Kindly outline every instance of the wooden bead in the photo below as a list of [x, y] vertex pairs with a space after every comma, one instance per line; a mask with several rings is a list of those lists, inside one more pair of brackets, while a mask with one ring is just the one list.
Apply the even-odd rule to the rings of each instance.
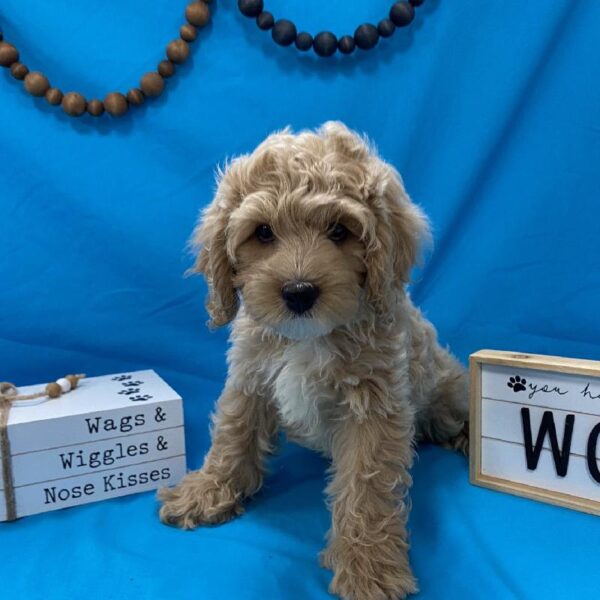
[[14, 62], [10, 68], [11, 73], [14, 78], [18, 80], [23, 80], [28, 73], [29, 73], [29, 69], [23, 64], [19, 62]]
[[238, 0], [238, 7], [241, 13], [246, 16], [252, 18], [256, 17], [263, 11], [264, 5], [264, 0]]
[[158, 72], [162, 77], [167, 78], [171, 77], [175, 71], [175, 66], [170, 60], [164, 60], [159, 63], [158, 68]]
[[[256, 18], [256, 23], [258, 27], [262, 30], [267, 31], [271, 29], [274, 25], [274, 18], [271, 12], [266, 11], [262, 11]], [[312, 35], [311, 37], [311, 43], [312, 41]]]
[[392, 36], [396, 28], [395, 24], [389, 19], [383, 19], [377, 24], [377, 29], [380, 36], [384, 38], [388, 38]]
[[184, 41], [189, 42], [193, 42], [197, 37], [197, 30], [195, 26], [190, 24], [183, 24], [180, 29], [180, 36]]
[[52, 105], [60, 105], [63, 99], [63, 94], [61, 90], [57, 88], [51, 88], [46, 92], [45, 97], [48, 103]]
[[164, 88], [164, 79], [158, 73], [154, 72], [149, 72], [142, 77], [140, 84], [141, 89], [146, 96], [152, 97], [157, 96], [161, 94]]
[[56, 382], [60, 387], [63, 393], [67, 393], [67, 392], [71, 391], [71, 384], [68, 378], [59, 378]]
[[313, 46], [314, 41], [312, 35], [306, 32], [301, 32], [296, 36], [295, 44], [297, 49], [304, 52], [310, 50]]
[[[71, 389], [73, 390], [77, 387], [79, 382], [79, 378], [77, 376], [73, 375], [67, 375], [66, 377], [69, 381], [71, 385]], [[98, 102], [100, 101], [95, 101]]]
[[389, 17], [392, 22], [398, 27], [403, 27], [409, 25], [415, 17], [415, 10], [412, 4], [405, 0], [403, 0], [394, 4], [390, 10]]
[[129, 90], [127, 94], [127, 100], [129, 104], [138, 106], [144, 103], [144, 94], [140, 89], [134, 88]]
[[191, 25], [198, 27], [202, 27], [207, 24], [210, 19], [210, 10], [204, 2], [199, 1], [190, 3], [186, 8], [185, 13], [186, 18]]
[[76, 92], [70, 92], [65, 94], [62, 100], [62, 105], [64, 112], [70, 116], [77, 117], [81, 116], [86, 110], [86, 101], [85, 97], [80, 94]]
[[107, 112], [113, 116], [117, 117], [125, 114], [128, 109], [128, 105], [126, 97], [122, 94], [117, 92], [112, 92], [107, 95], [104, 100], [104, 105]]
[[[104, 103], [98, 99], [94, 99], [89, 101], [87, 105], [87, 110], [89, 114], [95, 117], [101, 116], [105, 111]], [[68, 379], [75, 376], [67, 376], [67, 380]]]
[[2, 41], [0, 44], [0, 66], [6, 67], [10, 67], [14, 63], [18, 61], [19, 57], [19, 52], [12, 44]]
[[351, 54], [355, 49], [356, 44], [353, 37], [349, 35], [344, 35], [339, 39], [338, 43], [338, 47], [339, 51], [343, 54]]
[[172, 41], [168, 44], [167, 49], [167, 57], [173, 62], [177, 64], [182, 64], [188, 58], [189, 54], [189, 48], [188, 43], [181, 39]]
[[55, 383], [50, 383], [47, 385], [45, 390], [47, 394], [50, 398], [57, 398], [62, 394], [62, 390], [59, 384], [54, 382]]
[[49, 89], [50, 85], [48, 78], [40, 72], [30, 72], [25, 76], [24, 84], [26, 91], [33, 96], [40, 97], [44, 96]]
[[336, 36], [330, 32], [324, 31], [315, 36], [313, 44], [314, 50], [317, 55], [323, 57], [329, 57], [336, 53], [338, 41]]
[[354, 34], [354, 41], [359, 48], [363, 50], [369, 50], [376, 46], [379, 40], [379, 34], [377, 28], [373, 25], [369, 23], [364, 23], [357, 28]]
[[293, 22], [286, 19], [281, 19], [276, 21], [272, 29], [271, 34], [274, 41], [279, 45], [284, 46], [288, 46], [295, 42], [297, 31], [296, 27]]

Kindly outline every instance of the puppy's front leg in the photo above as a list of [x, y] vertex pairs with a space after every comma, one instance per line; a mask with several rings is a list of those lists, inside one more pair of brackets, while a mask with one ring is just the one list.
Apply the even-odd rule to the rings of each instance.
[[333, 477], [328, 488], [330, 496], [333, 519], [329, 545], [322, 555], [323, 565], [334, 570], [330, 591], [347, 600], [383, 600], [403, 598], [418, 589], [409, 565], [406, 523], [408, 515], [407, 494], [412, 481], [408, 470], [412, 464], [413, 412], [408, 404], [393, 407], [389, 413], [369, 397], [369, 390], [352, 391], [356, 398], [368, 401], [369, 409], [363, 410], [365, 402], [347, 402], [351, 408], [341, 421], [332, 438]]
[[218, 402], [216, 413], [213, 419], [212, 446], [206, 457], [202, 468], [185, 476], [181, 483], [173, 489], [166, 488], [159, 491], [159, 498], [163, 503], [159, 515], [163, 522], [190, 529], [202, 524], [217, 524], [225, 522], [244, 511], [241, 502], [261, 488], [264, 472], [264, 459], [272, 448], [271, 444], [276, 430], [276, 412], [266, 398], [248, 396], [227, 386]]

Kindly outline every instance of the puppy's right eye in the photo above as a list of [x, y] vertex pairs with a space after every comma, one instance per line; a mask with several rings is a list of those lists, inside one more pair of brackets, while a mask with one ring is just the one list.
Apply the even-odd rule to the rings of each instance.
[[265, 224], [261, 224], [255, 229], [255, 234], [259, 241], [263, 243], [269, 243], [274, 241], [275, 239], [273, 232], [269, 225]]

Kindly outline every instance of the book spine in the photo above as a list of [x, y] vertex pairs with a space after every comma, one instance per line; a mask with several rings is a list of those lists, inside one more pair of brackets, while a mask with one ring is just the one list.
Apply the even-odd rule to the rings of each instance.
[[[23, 486], [16, 488], [17, 516], [21, 517], [127, 495], [156, 489], [160, 487], [176, 485], [186, 473], [185, 455], [181, 454], [158, 460], [142, 461], [136, 464], [50, 481]], [[7, 520], [3, 498], [0, 504], [0, 521]]]
[[74, 415], [13, 424], [9, 422], [8, 429], [11, 445], [12, 456], [28, 452], [39, 451], [49, 448], [55, 448], [94, 441], [120, 437], [132, 433], [143, 433], [162, 428], [174, 427], [183, 425], [183, 412], [181, 398], [148, 404], [138, 403], [122, 408], [91, 412], [86, 414]]
[[[160, 429], [151, 432], [125, 435], [118, 438], [111, 438], [38, 451], [28, 452], [12, 455], [13, 484], [17, 488], [27, 485], [52, 481], [83, 474], [131, 465], [143, 461], [152, 461], [168, 456], [179, 455], [185, 453], [184, 428], [180, 426]], [[0, 479], [0, 490], [4, 487]]]

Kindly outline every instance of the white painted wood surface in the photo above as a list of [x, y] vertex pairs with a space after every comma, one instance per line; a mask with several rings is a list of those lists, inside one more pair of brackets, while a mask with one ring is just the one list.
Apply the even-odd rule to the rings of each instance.
[[[186, 468], [182, 398], [153, 371], [147, 370], [84, 379], [76, 389], [56, 399], [12, 408], [8, 419], [8, 435], [10, 440], [13, 477], [18, 517], [177, 484], [184, 475]], [[5, 519], [4, 483], [0, 477], [0, 521]], [[44, 388], [43, 384], [21, 388], [18, 393], [32, 393]]]

